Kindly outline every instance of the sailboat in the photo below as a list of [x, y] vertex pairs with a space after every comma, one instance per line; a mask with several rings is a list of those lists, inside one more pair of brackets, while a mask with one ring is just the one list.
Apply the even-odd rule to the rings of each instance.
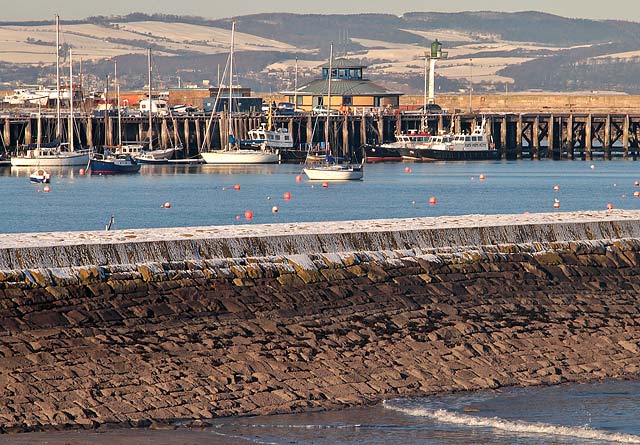
[[[363, 164], [340, 163], [334, 158], [331, 155], [329, 147], [330, 147], [328, 138], [329, 132], [326, 132], [327, 136], [325, 143], [327, 150], [324, 160], [319, 163], [310, 163], [308, 158], [303, 171], [310, 180], [359, 180], [363, 179]], [[331, 105], [331, 88], [332, 74], [333, 52], [333, 45], [332, 43], [330, 53], [328, 84], [328, 89], [327, 93], [328, 99], [327, 108], [330, 109]], [[329, 129], [331, 114], [327, 112], [326, 124]]]
[[68, 143], [62, 143], [61, 125], [60, 82], [60, 35], [60, 21], [57, 14], [55, 18], [56, 30], [56, 75], [57, 83], [56, 87], [57, 95], [57, 139], [53, 143], [45, 144], [41, 144], [39, 136], [37, 144], [26, 144], [23, 148], [23, 153], [11, 157], [11, 165], [17, 167], [38, 167], [61, 166], [74, 166], [85, 165], [88, 163], [91, 149], [79, 150], [74, 150], [73, 104], [74, 100], [73, 79], [73, 67], [70, 53], [70, 59], [71, 69], [69, 86], [70, 120], [68, 132]]
[[231, 33], [231, 42], [229, 62], [229, 106], [227, 112], [227, 132], [229, 136], [229, 141], [226, 147], [216, 150], [205, 152], [201, 152], [201, 156], [207, 164], [219, 164], [227, 165], [234, 164], [273, 164], [279, 162], [279, 153], [264, 144], [258, 150], [246, 149], [241, 149], [237, 141], [231, 133], [231, 121], [233, 98], [233, 61], [235, 37], [235, 22], [233, 22]]
[[[141, 166], [131, 154], [123, 152], [122, 139], [122, 129], [119, 90], [119, 85], [117, 81], [117, 60], [114, 69], [116, 86], [118, 117], [118, 141], [119, 145], [115, 147], [110, 147], [104, 146], [104, 153], [95, 153], [91, 156], [90, 163], [91, 174], [108, 174], [135, 173], [139, 171]], [[113, 153], [109, 150], [114, 149]]]
[[160, 164], [167, 164], [175, 152], [183, 148], [176, 146], [170, 148], [162, 149], [154, 149], [153, 142], [153, 135], [152, 118], [156, 102], [152, 98], [152, 79], [151, 56], [151, 49], [148, 49], [148, 95], [149, 99], [141, 101], [145, 104], [148, 115], [149, 125], [149, 144], [147, 148], [141, 143], [122, 145], [122, 135], [119, 85], [116, 86], [118, 100], [118, 122], [119, 146], [115, 148], [115, 153], [120, 154], [130, 155], [139, 163], [143, 164], [147, 163]]

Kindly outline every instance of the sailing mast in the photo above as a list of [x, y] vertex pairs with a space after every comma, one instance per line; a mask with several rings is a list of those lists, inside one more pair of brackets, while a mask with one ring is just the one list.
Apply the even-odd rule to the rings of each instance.
[[72, 153], [74, 150], [74, 109], [73, 80], [73, 69], [72, 52], [70, 49], [69, 52], [70, 77], [69, 84], [69, 100], [70, 104], [69, 113], [70, 111], [69, 120], [69, 132], [68, 130], [69, 138], [69, 148]]
[[116, 91], [118, 116], [117, 114], [118, 122], [118, 145], [122, 147], [122, 133], [121, 118], [120, 95], [120, 88], [118, 80], [117, 71], [117, 59], [115, 59], [114, 68], [114, 79]]
[[[231, 37], [230, 57], [229, 68], [230, 75], [229, 78], [229, 101], [228, 106], [227, 129], [228, 140], [231, 134], [231, 125], [232, 105], [232, 101], [233, 93], [232, 95], [233, 87], [233, 57], [234, 53], [235, 33], [235, 20], [232, 24]], [[231, 149], [231, 145], [228, 141], [227, 146], [227, 150]]]
[[329, 70], [328, 83], [328, 91], [327, 118], [326, 122], [327, 128], [325, 132], [326, 140], [325, 142], [326, 144], [327, 153], [330, 153], [330, 135], [329, 137], [330, 129], [331, 103], [331, 88], [332, 72], [333, 50], [333, 43], [331, 43], [330, 50]]
[[57, 115], [57, 128], [56, 132], [58, 141], [61, 139], [61, 115], [60, 92], [60, 67], [59, 63], [60, 59], [60, 40], [59, 36], [60, 32], [60, 24], [59, 15], [55, 14], [56, 36], [56, 87], [57, 97], [56, 101]]
[[152, 77], [151, 56], [151, 47], [148, 50], [148, 92], [149, 100], [148, 113], [149, 133], [148, 131], [149, 137], [149, 151], [153, 151], [153, 141], [152, 118], [152, 86], [151, 81]]

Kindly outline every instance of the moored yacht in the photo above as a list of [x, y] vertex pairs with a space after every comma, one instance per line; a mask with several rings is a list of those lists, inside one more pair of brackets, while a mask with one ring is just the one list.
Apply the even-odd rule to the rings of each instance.
[[206, 151], [201, 151], [201, 156], [206, 164], [228, 165], [231, 164], [271, 164], [279, 162], [279, 154], [277, 148], [273, 148], [264, 143], [257, 150], [241, 148], [237, 140], [233, 137], [231, 129], [231, 121], [230, 117], [233, 109], [233, 61], [235, 37], [235, 20], [232, 25], [230, 53], [229, 58], [229, 89], [229, 108], [227, 122], [227, 134], [230, 136], [227, 145], [216, 150]]

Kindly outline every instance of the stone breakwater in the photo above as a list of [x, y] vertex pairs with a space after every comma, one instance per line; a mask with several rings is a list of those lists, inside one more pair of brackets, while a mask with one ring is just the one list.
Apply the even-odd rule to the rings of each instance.
[[352, 406], [395, 396], [612, 378], [635, 378], [640, 372], [640, 322], [638, 302], [640, 291], [640, 212], [595, 212], [578, 214], [446, 218], [226, 228], [202, 228], [99, 233], [0, 235], [0, 428], [7, 432], [48, 428], [93, 427], [104, 424], [144, 426], [175, 419], [207, 419], [220, 416], [278, 413]]

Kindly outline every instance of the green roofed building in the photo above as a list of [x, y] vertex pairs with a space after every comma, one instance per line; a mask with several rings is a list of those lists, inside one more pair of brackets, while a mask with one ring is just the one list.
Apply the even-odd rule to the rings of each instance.
[[[399, 99], [402, 93], [390, 91], [368, 79], [364, 78], [363, 73], [366, 66], [357, 61], [342, 58], [334, 60], [331, 67], [331, 109], [342, 110], [361, 108], [385, 108], [389, 106], [395, 108], [399, 106]], [[297, 108], [309, 111], [315, 106], [320, 105], [327, 106], [328, 97], [329, 63], [320, 66], [322, 70], [322, 77], [301, 86], [295, 91], [286, 91], [281, 94], [288, 96], [290, 102], [296, 102]]]

